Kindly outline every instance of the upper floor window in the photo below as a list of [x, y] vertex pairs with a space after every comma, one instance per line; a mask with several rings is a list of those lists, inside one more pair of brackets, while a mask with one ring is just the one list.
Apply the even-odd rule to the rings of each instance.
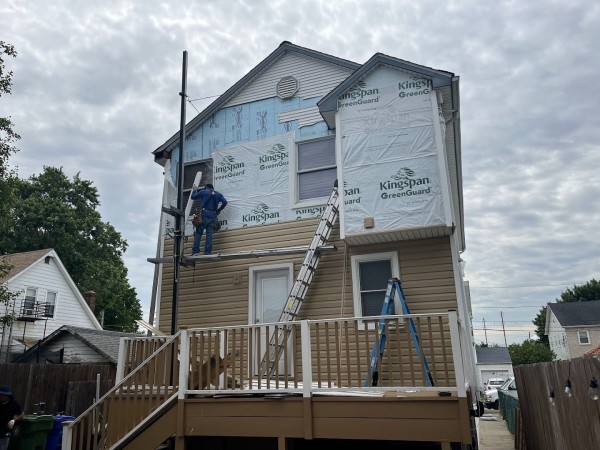
[[35, 307], [35, 304], [37, 296], [37, 289], [35, 288], [27, 287], [26, 289], [24, 302], [23, 303], [23, 314], [28, 315], [33, 315]]
[[590, 344], [589, 335], [587, 331], [580, 331], [578, 332], [579, 344], [582, 345], [586, 345]]
[[331, 194], [337, 174], [335, 152], [335, 138], [327, 138], [297, 144], [297, 165], [296, 169], [297, 181], [297, 201], [302, 201], [320, 198], [327, 197]]
[[49, 291], [48, 291], [46, 296], [46, 300], [44, 312], [44, 316], [49, 318], [54, 317], [56, 302], [57, 296], [57, 292]]

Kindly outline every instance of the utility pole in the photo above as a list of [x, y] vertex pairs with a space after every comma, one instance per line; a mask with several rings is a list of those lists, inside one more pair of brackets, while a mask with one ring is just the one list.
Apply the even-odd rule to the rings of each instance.
[[483, 318], [483, 325], [485, 337], [486, 346], [488, 346], [487, 330], [486, 327], [485, 318]]
[[180, 93], [181, 99], [180, 129], [179, 138], [179, 156], [177, 170], [177, 211], [175, 215], [174, 250], [174, 268], [173, 291], [172, 307], [171, 328], [171, 335], [175, 335], [177, 331], [178, 307], [179, 280], [182, 251], [183, 238], [185, 231], [185, 224], [182, 219], [183, 201], [183, 167], [185, 138], [186, 118], [187, 82], [187, 51], [183, 51], [182, 74], [182, 89]]
[[506, 336], [505, 327], [503, 316], [503, 312], [501, 310], [501, 314], [502, 326], [504, 336], [505, 346], [508, 347], [507, 342]]

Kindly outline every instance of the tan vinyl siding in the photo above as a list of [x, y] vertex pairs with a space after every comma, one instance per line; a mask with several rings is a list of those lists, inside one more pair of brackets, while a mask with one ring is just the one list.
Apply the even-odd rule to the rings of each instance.
[[228, 107], [265, 99], [276, 96], [276, 85], [282, 77], [293, 75], [299, 82], [299, 89], [294, 97], [307, 98], [321, 97], [329, 92], [352, 73], [350, 69], [293, 52], [288, 52], [268, 67], [260, 74], [245, 88], [223, 107]]
[[[331, 241], [337, 248], [337, 252], [324, 254], [299, 316], [312, 319], [353, 316], [352, 275], [350, 260], [352, 255], [394, 251], [398, 252], [402, 285], [412, 312], [417, 313], [446, 311], [457, 308], [457, 304], [449, 239], [445, 237], [383, 244], [348, 247], [339, 238], [339, 230], [336, 225]], [[248, 319], [249, 268], [253, 266], [293, 262], [295, 277], [304, 258], [303, 254], [253, 259], [240, 259], [196, 263], [196, 267], [181, 267], [179, 311], [179, 324], [191, 327], [201, 327], [246, 324]], [[214, 251], [224, 253], [254, 249], [283, 247], [309, 244], [318, 220], [311, 219], [214, 233]], [[165, 263], [161, 296], [160, 323], [165, 332], [170, 323], [173, 267]], [[168, 240], [165, 247], [168, 253], [172, 252], [172, 241]], [[186, 253], [190, 254], [191, 242], [186, 243]]]

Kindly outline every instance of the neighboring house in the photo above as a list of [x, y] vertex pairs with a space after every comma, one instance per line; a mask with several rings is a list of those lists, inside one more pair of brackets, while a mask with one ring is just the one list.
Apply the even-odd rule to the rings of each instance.
[[58, 329], [16, 359], [15, 362], [22, 363], [62, 363], [66, 364], [81, 363], [110, 363], [116, 366], [118, 359], [120, 342], [123, 337], [133, 338], [140, 337], [139, 334], [92, 329], [64, 325]]
[[556, 360], [566, 360], [580, 357], [600, 343], [600, 301], [566, 302], [548, 303], [546, 314], [545, 334], [548, 338], [550, 347], [556, 355]]
[[507, 347], [477, 347], [476, 351], [477, 373], [480, 385], [486, 384], [490, 378], [501, 378], [505, 380], [510, 376], [514, 376], [511, 358]]
[[[221, 231], [215, 234], [213, 255], [185, 257], [178, 278], [178, 314], [173, 317], [173, 217], [163, 214], [156, 270], [156, 326], [170, 334], [172, 317], [181, 331], [136, 371], [121, 370], [128, 390], [134, 382], [143, 393], [144, 386], [162, 386], [154, 373], [166, 373], [171, 360], [179, 377], [170, 398], [123, 405], [103, 429], [112, 438], [132, 441], [137, 448], [153, 448], [164, 438], [176, 433], [176, 448], [228, 445], [244, 448], [290, 447], [294, 439], [302, 440], [301, 448], [310, 448], [312, 439], [414, 441], [436, 441], [446, 450], [454, 443], [471, 444], [475, 427], [471, 412], [479, 397], [467, 288], [461, 274], [461, 252], [465, 250], [461, 157], [459, 78], [453, 74], [377, 53], [363, 65], [285, 42], [187, 124], [184, 152], [180, 151], [177, 133], [154, 151], [155, 161], [165, 168], [165, 210], [172, 206], [179, 157], [183, 159], [184, 194], [187, 199], [198, 172], [202, 174], [200, 185], [211, 183], [230, 201], [219, 217]], [[269, 326], [280, 319], [294, 281], [313, 255], [306, 253], [331, 195], [337, 178], [340, 212], [328, 242], [336, 251], [319, 250], [321, 259], [316, 272], [305, 279], [306, 297], [294, 321]], [[386, 323], [387, 344], [378, 358], [379, 335], [370, 316], [379, 316], [390, 277], [399, 277], [414, 321], [391, 315]], [[120, 428], [116, 426], [133, 407], [141, 421]], [[124, 361], [131, 369], [150, 355], [129, 353]], [[187, 222], [184, 255], [191, 255], [192, 226]], [[92, 416], [70, 425], [75, 449], [80, 426]], [[371, 375], [369, 365], [378, 361], [379, 371]], [[176, 348], [182, 349], [176, 361], [171, 354]], [[396, 296], [395, 312], [402, 312]]]
[[[10, 355], [18, 355], [66, 324], [79, 327], [101, 330], [101, 326], [65, 268], [54, 249], [44, 249], [35, 251], [5, 255], [0, 257], [9, 264], [13, 266], [9, 274], [1, 282], [5, 283], [10, 291], [18, 294], [17, 300], [8, 305], [2, 305], [1, 315], [12, 314], [17, 318], [11, 326], [5, 326], [0, 330], [3, 353], [1, 361], [10, 361]], [[95, 294], [89, 293], [90, 301], [95, 302]]]

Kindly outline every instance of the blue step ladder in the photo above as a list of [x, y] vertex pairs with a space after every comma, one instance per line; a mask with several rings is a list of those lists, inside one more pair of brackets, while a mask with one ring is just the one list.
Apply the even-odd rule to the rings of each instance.
[[[379, 364], [383, 359], [387, 339], [385, 321], [385, 317], [379, 319], [377, 335], [380, 338], [375, 341], [369, 363], [369, 371], [364, 382], [364, 387], [377, 386], [379, 371]], [[383, 316], [394, 314], [394, 296], [397, 291], [403, 314], [409, 315], [410, 313], [401, 285], [400, 280], [396, 278], [389, 279], [385, 297], [380, 315]], [[426, 358], [421, 349], [420, 343], [416, 328], [412, 317], [409, 317], [409, 331], [418, 356], [422, 363], [425, 370], [426, 378], [426, 383], [428, 387], [434, 387], [434, 381]]]

